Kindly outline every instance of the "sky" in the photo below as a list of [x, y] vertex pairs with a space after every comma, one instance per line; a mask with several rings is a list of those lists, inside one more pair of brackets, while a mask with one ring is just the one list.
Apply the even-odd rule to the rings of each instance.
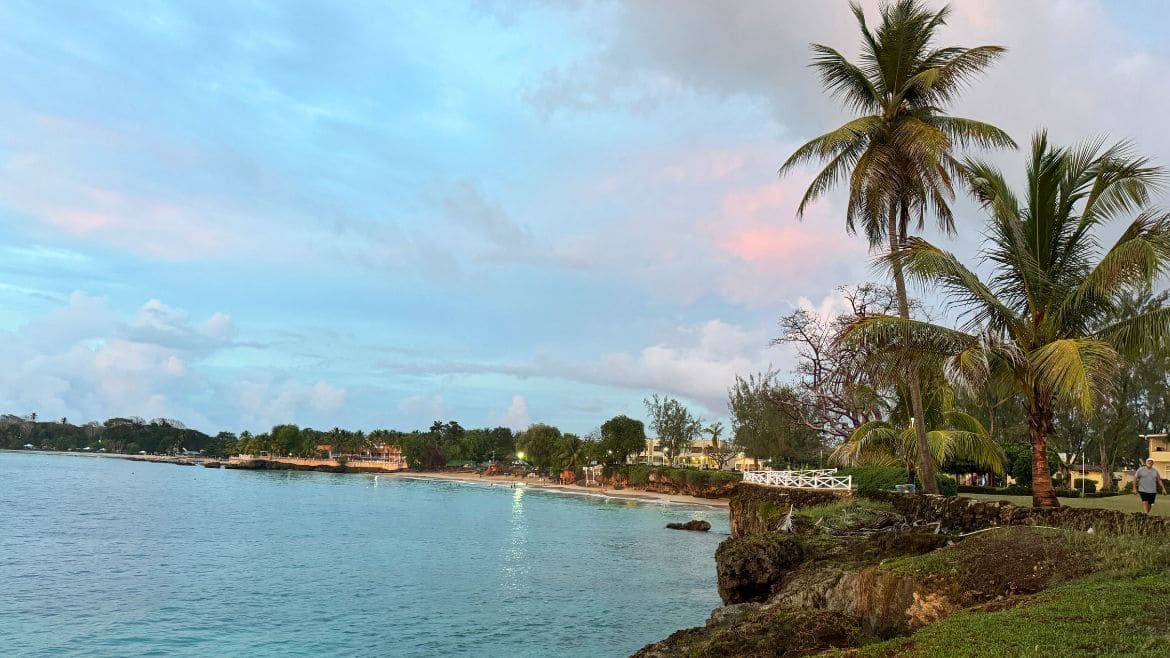
[[[416, 429], [451, 418], [468, 427], [546, 423], [584, 434], [618, 413], [646, 419], [643, 399], [653, 394], [676, 396], [706, 420], [725, 418], [727, 390], [737, 375], [792, 368], [792, 351], [770, 345], [780, 317], [802, 307], [826, 315], [843, 308], [838, 287], [880, 278], [862, 239], [845, 234], [840, 196], [828, 196], [797, 221], [794, 211], [812, 170], [777, 178], [778, 165], [800, 144], [845, 120], [807, 66], [811, 41], [856, 55], [858, 35], [846, 2], [819, 0], [375, 2], [49, 2], [0, 3], [0, 412], [82, 422], [123, 415], [172, 418], [203, 431], [260, 431], [285, 421], [315, 427]], [[1170, 97], [1167, 85], [1169, 7], [1153, 0], [1118, 3], [1083, 0], [958, 1], [941, 40], [949, 45], [1004, 44], [1009, 53], [951, 109], [956, 114], [995, 123], [1022, 143], [1041, 125], [1061, 144], [1100, 135], [1129, 140], [1161, 163], [1170, 163], [1170, 134], [1160, 128]], [[976, 257], [983, 217], [971, 203], [958, 203], [959, 238], [931, 237], [966, 257]], [[992, 155], [1018, 181], [1019, 153]]]

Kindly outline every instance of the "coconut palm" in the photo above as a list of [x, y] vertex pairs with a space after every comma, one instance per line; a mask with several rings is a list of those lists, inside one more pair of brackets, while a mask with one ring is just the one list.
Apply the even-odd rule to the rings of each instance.
[[[947, 21], [948, 6], [934, 13], [917, 0], [898, 0], [881, 8], [881, 24], [871, 32], [859, 4], [850, 4], [862, 36], [861, 60], [855, 65], [830, 46], [814, 44], [812, 67], [818, 71], [824, 87], [858, 117], [798, 148], [780, 168], [781, 176], [808, 162], [825, 163], [809, 185], [796, 214], [802, 217], [808, 205], [842, 182], [848, 181], [847, 231], [864, 231], [872, 249], [887, 249], [895, 256], [905, 248], [911, 225], [921, 230], [928, 215], [934, 216], [943, 232], [952, 233], [955, 226], [949, 204], [954, 196], [953, 179], [958, 163], [953, 151], [956, 146], [1015, 147], [1006, 133], [988, 124], [944, 114], [944, 108], [974, 79], [1004, 52], [1003, 47], [986, 45], [972, 48], [932, 46], [936, 31]], [[914, 415], [920, 467], [926, 491], [936, 491], [934, 469], [926, 437], [918, 372], [908, 372], [906, 377]], [[901, 264], [896, 258], [891, 262], [901, 317], [909, 319], [909, 306]]]
[[[1056, 409], [1064, 405], [1090, 415], [1124, 357], [1136, 354], [1144, 343], [1161, 344], [1170, 334], [1170, 308], [1162, 304], [1127, 314], [1120, 309], [1128, 290], [1152, 284], [1170, 268], [1170, 215], [1142, 210], [1151, 191], [1161, 184], [1165, 173], [1123, 142], [1108, 146], [1099, 138], [1071, 148], [1054, 148], [1042, 131], [1033, 140], [1024, 196], [1016, 195], [996, 168], [979, 160], [965, 163], [972, 189], [990, 216], [983, 255], [994, 271], [986, 283], [951, 255], [920, 239], [912, 239], [902, 257], [910, 279], [943, 291], [962, 315], [959, 329], [899, 317], [877, 316], [860, 320], [846, 332], [849, 339], [873, 341], [887, 349], [880, 354], [896, 368], [933, 363], [944, 367], [948, 380], [963, 392], [975, 391], [996, 377], [1008, 380], [1025, 403], [1032, 456], [1034, 506], [1058, 506], [1047, 465], [1047, 442]], [[1101, 227], [1109, 221], [1138, 214], [1108, 250], [1100, 249]]]
[[[931, 381], [925, 400], [925, 424], [928, 428], [927, 438], [933, 460], [938, 464], [950, 460], [958, 460], [976, 465], [997, 473], [1004, 472], [1004, 453], [976, 418], [956, 408], [954, 391], [942, 381]], [[850, 437], [837, 448], [830, 457], [830, 461], [847, 466], [861, 464], [884, 464], [904, 466], [913, 474], [917, 460], [917, 441], [910, 415], [910, 406], [907, 392], [904, 388], [899, 393], [896, 406], [891, 410], [887, 420], [870, 421], [857, 428]]]

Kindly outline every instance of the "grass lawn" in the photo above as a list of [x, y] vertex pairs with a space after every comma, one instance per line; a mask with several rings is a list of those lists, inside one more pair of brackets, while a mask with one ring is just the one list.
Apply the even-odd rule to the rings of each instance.
[[[1128, 494], [1127, 495], [1099, 498], [1060, 498], [1061, 505], [1075, 507], [1096, 508], [1114, 510], [1125, 512], [1142, 512], [1140, 499], [1136, 495]], [[985, 501], [992, 501], [1005, 500], [1019, 506], [1031, 506], [1032, 501], [1030, 496], [1011, 496], [992, 494], [964, 493], [960, 496]], [[1170, 496], [1160, 496], [1152, 508], [1152, 514], [1159, 515], [1170, 515]]]
[[1170, 615], [1165, 602], [1170, 593], [1170, 578], [1161, 573], [1127, 578], [1102, 575], [1042, 592], [1030, 604], [999, 612], [963, 612], [926, 627], [912, 636], [861, 648], [855, 655], [865, 658], [912, 657], [985, 658], [1027, 656], [1137, 656], [1154, 658], [1170, 655], [1170, 640], [1165, 631]]
[[[861, 658], [985, 658], [1027, 656], [1127, 656], [1170, 657], [1170, 606], [1165, 605], [1170, 593], [1170, 546], [1137, 537], [1109, 537], [1070, 531], [1012, 528], [989, 531], [968, 547], [965, 540], [954, 547], [889, 563], [895, 570], [929, 578], [929, 574], [943, 574], [962, 587], [981, 587], [987, 580], [1002, 577], [1027, 585], [1029, 574], [1047, 561], [1056, 585], [1037, 594], [993, 600], [989, 607], [964, 611], [927, 626], [912, 635], [861, 647], [854, 656]], [[1099, 572], [1076, 581], [1079, 565]], [[1031, 553], [1020, 557], [1021, 567], [1011, 567], [1012, 557], [1022, 552]], [[977, 562], [986, 553], [983, 564]]]

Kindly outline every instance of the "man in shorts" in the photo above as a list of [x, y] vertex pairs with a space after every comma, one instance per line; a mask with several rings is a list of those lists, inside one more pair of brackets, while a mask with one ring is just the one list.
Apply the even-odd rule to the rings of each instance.
[[1153, 459], [1147, 459], [1144, 466], [1136, 470], [1134, 477], [1134, 492], [1140, 496], [1144, 512], [1148, 515], [1159, 491], [1165, 495], [1166, 491], [1159, 472], [1154, 467]]

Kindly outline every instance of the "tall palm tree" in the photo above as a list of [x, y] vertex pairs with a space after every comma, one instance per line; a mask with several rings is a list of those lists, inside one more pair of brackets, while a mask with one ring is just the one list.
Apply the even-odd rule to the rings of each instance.
[[[947, 21], [949, 6], [934, 13], [918, 0], [898, 0], [881, 8], [881, 24], [871, 32], [859, 4], [850, 3], [863, 37], [860, 63], [854, 64], [830, 46], [814, 44], [812, 67], [818, 71], [825, 89], [860, 116], [798, 148], [780, 168], [781, 176], [810, 161], [826, 163], [808, 187], [797, 211], [801, 217], [808, 205], [847, 179], [849, 188], [846, 225], [850, 234], [861, 228], [873, 249], [888, 249], [901, 317], [909, 319], [909, 307], [901, 261], [897, 256], [906, 247], [911, 224], [921, 231], [927, 215], [933, 215], [944, 233], [954, 233], [954, 219], [948, 203], [954, 198], [953, 179], [958, 163], [953, 152], [954, 146], [1015, 147], [1006, 133], [988, 124], [944, 114], [944, 107], [1005, 51], [1003, 47], [986, 45], [972, 48], [932, 46], [936, 31]], [[926, 436], [918, 372], [908, 372], [906, 378], [910, 394], [919, 458], [919, 468], [925, 490], [936, 493], [935, 470]]]
[[[937, 464], [949, 460], [961, 460], [998, 473], [1004, 472], [1004, 454], [1000, 447], [976, 418], [956, 408], [954, 390], [942, 381], [939, 372], [928, 385], [928, 392], [925, 398], [925, 423], [928, 428], [927, 437], [933, 459]], [[872, 463], [901, 465], [914, 472], [917, 461], [917, 443], [914, 429], [910, 421], [911, 413], [907, 392], [903, 389], [899, 393], [896, 404], [886, 419], [867, 422], [856, 429], [851, 436], [836, 449], [830, 457], [831, 462], [846, 465]]]
[[[1101, 138], [1070, 148], [1052, 147], [1043, 131], [1034, 137], [1026, 175], [1027, 191], [1022, 197], [1015, 194], [995, 167], [977, 160], [964, 163], [971, 187], [990, 216], [983, 256], [995, 269], [986, 283], [953, 256], [920, 239], [912, 239], [901, 258], [911, 279], [941, 289], [964, 315], [958, 330], [889, 315], [860, 319], [846, 334], [851, 339], [866, 339], [888, 348], [881, 355], [901, 367], [931, 363], [943, 366], [949, 380], [962, 391], [975, 391], [994, 378], [1007, 378], [1026, 404], [1033, 473], [1033, 503], [1037, 506], [1058, 506], [1047, 465], [1047, 439], [1052, 430], [1055, 410], [1064, 405], [1090, 415], [1124, 357], [1136, 354], [1144, 344], [1161, 344], [1170, 334], [1170, 307], [1160, 303], [1128, 314], [1121, 308], [1128, 290], [1152, 284], [1170, 269], [1170, 215], [1144, 211], [1150, 191], [1161, 185], [1165, 173], [1123, 142], [1106, 147]], [[1101, 251], [1099, 228], [1108, 221], [1138, 213], [1109, 250]]]

